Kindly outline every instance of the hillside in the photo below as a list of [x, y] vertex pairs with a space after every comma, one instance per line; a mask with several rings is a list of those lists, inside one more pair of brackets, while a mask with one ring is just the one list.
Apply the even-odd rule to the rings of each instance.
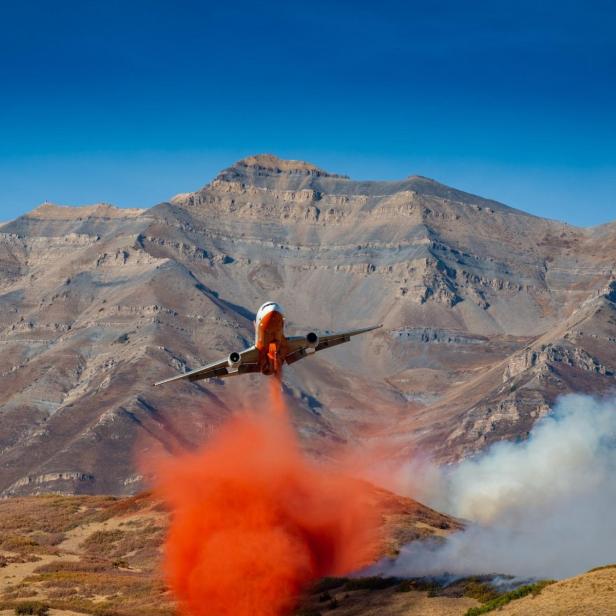
[[262, 393], [262, 376], [152, 389], [153, 381], [194, 367], [252, 343], [254, 310], [268, 298], [285, 306], [290, 333], [333, 330], [383, 322], [383, 330], [290, 367], [284, 376], [296, 427], [307, 450], [317, 456], [334, 456], [341, 446], [393, 446], [398, 457], [421, 448], [439, 461], [454, 461], [501, 439], [523, 438], [559, 394], [577, 390], [599, 394], [616, 385], [616, 224], [586, 229], [536, 217], [418, 176], [387, 182], [355, 181], [308, 164], [260, 154], [234, 164], [201, 189], [144, 210], [121, 210], [105, 204], [76, 208], [44, 205], [0, 228], [0, 495], [15, 495], [45, 492], [134, 494], [144, 486], [134, 458], [155, 450], [174, 451], [191, 448], [206, 439], [224, 418]]
[[[0, 502], [0, 613], [26, 601], [36, 601], [60, 610], [103, 616], [170, 616], [176, 612], [173, 600], [162, 579], [162, 546], [168, 523], [168, 514], [158, 501], [145, 493], [136, 497], [120, 499], [104, 496], [47, 496], [5, 499]], [[443, 536], [462, 527], [458, 521], [438, 513], [414, 501], [378, 492], [377, 497], [385, 504], [382, 522], [382, 551], [387, 554], [409, 540], [433, 536]]]
[[[176, 612], [175, 605], [162, 579], [162, 546], [168, 522], [168, 514], [159, 502], [148, 493], [128, 498], [116, 498], [105, 496], [43, 496], [0, 500], [0, 616], [13, 616], [15, 606], [33, 602], [51, 607], [50, 616], [75, 616], [81, 614], [104, 616], [173, 616]], [[507, 596], [506, 576], [488, 576], [457, 578], [328, 578], [320, 581], [303, 597], [296, 616], [367, 616], [371, 614], [382, 616], [465, 616], [470, 608], [489, 606], [491, 600]], [[557, 582], [513, 600], [494, 612], [500, 614], [558, 614], [564, 616], [582, 614], [616, 614], [616, 566], [610, 566]], [[379, 492], [378, 497], [386, 504], [382, 530], [382, 549], [388, 553], [410, 540], [431, 536], [444, 537], [461, 527], [458, 521], [442, 515], [411, 500]], [[499, 582], [495, 587], [489, 583], [494, 577]]]
[[499, 614], [514, 616], [521, 616], [532, 613], [548, 616], [589, 616], [599, 614], [607, 616], [616, 614], [616, 564], [606, 567], [600, 567], [587, 573], [575, 577], [560, 581], [546, 588], [536, 597], [529, 596], [505, 606]]
[[477, 616], [481, 614], [492, 614], [518, 616], [538, 615], [545, 616], [589, 616], [597, 614], [612, 616], [616, 613], [616, 603], [614, 596], [616, 585], [616, 564], [599, 568], [577, 576], [556, 582], [551, 581], [535, 582], [516, 586], [511, 590], [497, 584], [505, 578], [496, 576], [494, 585], [485, 577], [473, 577], [449, 581], [422, 579], [367, 578], [352, 580], [323, 580], [312, 594], [303, 613], [307, 616]]

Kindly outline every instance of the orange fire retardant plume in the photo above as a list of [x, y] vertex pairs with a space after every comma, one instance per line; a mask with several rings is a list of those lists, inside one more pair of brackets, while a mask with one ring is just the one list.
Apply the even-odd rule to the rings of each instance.
[[160, 470], [159, 491], [171, 510], [171, 524], [166, 545], [165, 569], [167, 580], [178, 601], [183, 614], [194, 616], [278, 616], [290, 613], [296, 605], [298, 594], [311, 582], [325, 575], [341, 575], [365, 564], [373, 557], [377, 533], [375, 513], [367, 509], [366, 484], [351, 479], [330, 467], [312, 462], [301, 452], [289, 421], [277, 379], [272, 379], [269, 409], [257, 413], [245, 413], [229, 421], [201, 451], [168, 460]]

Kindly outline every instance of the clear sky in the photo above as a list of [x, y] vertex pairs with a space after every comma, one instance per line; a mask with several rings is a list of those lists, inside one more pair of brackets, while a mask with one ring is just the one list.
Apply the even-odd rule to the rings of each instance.
[[180, 192], [197, 189], [238, 158], [261, 152], [308, 160], [327, 169], [361, 179], [394, 179], [417, 173], [540, 215], [588, 226], [616, 219], [616, 3], [612, 1], [399, 1], [222, 2], [104, 0], [27, 0], [0, 4], [0, 221], [15, 217], [45, 200], [76, 205], [104, 200], [121, 206], [150, 206]]

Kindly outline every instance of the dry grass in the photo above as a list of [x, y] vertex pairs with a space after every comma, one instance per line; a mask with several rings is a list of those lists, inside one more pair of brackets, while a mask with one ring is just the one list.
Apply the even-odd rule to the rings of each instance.
[[160, 552], [165, 530], [165, 517], [160, 508], [147, 494], [132, 498], [48, 496], [0, 500], [0, 547], [2, 551], [0, 587], [1, 598], [0, 609], [15, 608], [27, 601], [43, 602], [51, 608], [101, 616], [172, 616], [177, 611], [159, 573]]
[[605, 566], [582, 575], [557, 582], [547, 587], [537, 596], [528, 596], [517, 601], [513, 601], [496, 613], [511, 616], [525, 616], [529, 614], [540, 614], [544, 616], [616, 616], [616, 567], [610, 566]]
[[[8, 499], [0, 503], [0, 599], [4, 602], [0, 607], [12, 607], [26, 600], [46, 601], [52, 608], [103, 616], [170, 616], [176, 612], [173, 600], [161, 581], [160, 568], [161, 547], [164, 540], [167, 518], [161, 504], [154, 501], [150, 495], [143, 494], [133, 498], [117, 498], [102, 496], [46, 496]], [[459, 526], [457, 522], [405, 499], [389, 495], [385, 499], [386, 510], [383, 523], [383, 544], [388, 551], [393, 551], [410, 539], [443, 532], [451, 526], [452, 530]], [[378, 498], [383, 499], [386, 494], [379, 491]]]
[[[33, 601], [51, 607], [50, 616], [58, 614], [92, 614], [96, 616], [172, 616], [176, 614], [175, 603], [160, 578], [160, 552], [166, 528], [166, 516], [160, 506], [147, 495], [132, 498], [47, 496], [0, 500], [0, 613]], [[307, 595], [299, 612], [305, 616], [458, 616], [495, 598], [493, 589], [480, 577], [461, 580], [444, 588], [429, 580], [405, 580], [373, 577], [364, 579], [332, 578], [323, 580]], [[562, 604], [564, 614], [598, 613], [611, 614], [610, 607], [616, 605], [616, 566], [606, 565], [577, 578], [558, 583], [544, 589], [538, 597], [517, 599], [502, 608], [500, 613], [515, 614], [540, 613], [532, 610], [546, 602], [546, 614], [551, 614], [549, 606]], [[435, 535], [448, 524], [455, 528], [457, 523], [430, 511], [407, 509], [408, 505], [402, 501], [392, 500], [386, 515], [384, 537], [389, 538], [388, 547], [395, 550], [402, 538], [430, 532]], [[589, 611], [567, 611], [566, 605], [586, 605]]]

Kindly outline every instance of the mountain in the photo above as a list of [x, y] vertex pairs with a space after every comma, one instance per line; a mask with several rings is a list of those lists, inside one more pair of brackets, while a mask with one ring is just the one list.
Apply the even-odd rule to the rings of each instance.
[[399, 181], [355, 181], [308, 164], [261, 154], [235, 163], [202, 189], [143, 210], [118, 209], [106, 204], [70, 208], [46, 204], [0, 228], [0, 495], [44, 492], [133, 494], [143, 483], [134, 461], [153, 452], [191, 448], [206, 439], [225, 417], [265, 394], [265, 379], [258, 375], [224, 381], [176, 384], [153, 389], [153, 381], [194, 367], [252, 343], [254, 312], [265, 299], [280, 301], [286, 310], [289, 331], [324, 331], [384, 322], [383, 330], [289, 367], [284, 378], [297, 430], [311, 455], [331, 457], [343, 446], [386, 448], [402, 459], [421, 449], [443, 463], [458, 460], [498, 440], [523, 438], [559, 395], [575, 390], [600, 394], [616, 385], [616, 223], [585, 229], [543, 219], [415, 175]]

